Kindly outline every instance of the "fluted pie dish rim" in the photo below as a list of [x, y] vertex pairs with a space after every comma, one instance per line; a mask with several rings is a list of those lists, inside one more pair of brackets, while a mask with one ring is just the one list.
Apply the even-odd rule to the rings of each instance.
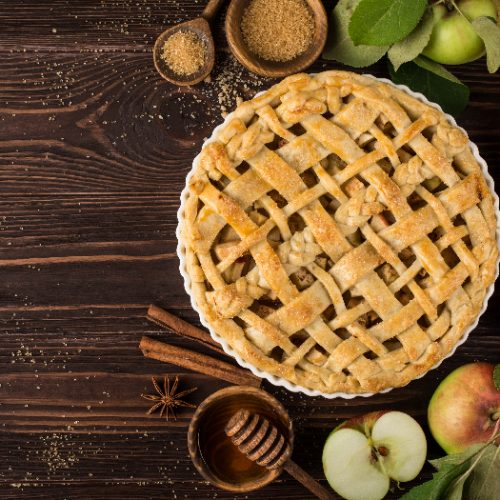
[[[353, 272], [349, 271], [349, 276], [339, 274], [346, 267], [343, 264], [350, 259], [344, 258], [345, 254], [331, 256], [338, 259], [337, 261], [330, 259], [328, 253], [326, 262], [324, 256], [325, 241], [320, 241], [319, 247], [317, 239], [322, 236], [318, 233], [318, 226], [316, 226], [312, 214], [303, 213], [304, 207], [296, 210], [308, 220], [311, 220], [312, 228], [307, 227], [295, 230], [301, 238], [301, 241], [294, 241], [300, 238], [293, 238], [294, 232], [288, 241], [283, 236], [277, 242], [272, 241], [272, 250], [267, 249], [263, 252], [267, 256], [281, 259], [282, 267], [285, 268], [287, 275], [295, 279], [301, 269], [305, 269], [305, 273], [310, 278], [312, 276], [313, 284], [307, 282], [301, 290], [299, 285], [304, 284], [299, 280], [299, 285], [299, 289], [296, 295], [292, 288], [289, 288], [291, 294], [287, 298], [286, 294], [278, 297], [272, 290], [270, 294], [266, 287], [272, 286], [267, 283], [266, 279], [262, 279], [262, 274], [266, 272], [259, 269], [256, 273], [257, 264], [253, 272], [227, 283], [219, 290], [207, 284], [209, 282], [197, 254], [198, 251], [206, 253], [202, 259], [206, 267], [210, 267], [209, 273], [213, 273], [219, 264], [221, 270], [220, 277], [228, 269], [230, 270], [236, 265], [231, 263], [238, 259], [231, 258], [232, 245], [229, 245], [229, 253], [224, 253], [222, 256], [213, 257], [214, 252], [197, 250], [202, 247], [207, 223], [201, 221], [200, 227], [193, 231], [193, 227], [199, 223], [195, 224], [192, 213], [195, 213], [194, 217], [199, 215], [198, 208], [194, 207], [194, 198], [198, 207], [206, 202], [210, 204], [210, 210], [207, 209], [202, 216], [209, 220], [214, 211], [220, 210], [229, 217], [234, 217], [230, 212], [224, 212], [228, 207], [220, 207], [217, 193], [214, 193], [212, 187], [224, 181], [227, 183], [231, 182], [225, 175], [236, 176], [235, 170], [231, 170], [231, 161], [221, 168], [227, 170], [224, 175], [209, 171], [214, 166], [206, 157], [203, 158], [203, 153], [210, 144], [215, 152], [214, 154], [220, 154], [220, 144], [226, 144], [228, 150], [232, 147], [231, 137], [228, 138], [228, 124], [235, 123], [235, 120], [240, 120], [244, 125], [239, 133], [247, 132], [245, 125], [250, 125], [250, 121], [245, 124], [245, 120], [253, 111], [246, 103], [229, 114], [221, 125], [217, 126], [209, 139], [206, 140], [199, 155], [194, 159], [191, 171], [187, 174], [186, 185], [181, 194], [181, 207], [178, 210], [178, 226], [176, 232], [178, 238], [177, 253], [180, 261], [180, 270], [187, 294], [190, 296], [191, 305], [199, 314], [201, 322], [209, 331], [213, 339], [220, 343], [225, 352], [237, 360], [239, 365], [248, 369], [257, 376], [265, 379], [275, 385], [284, 387], [293, 392], [301, 392], [310, 396], [338, 397], [350, 399], [357, 396], [370, 396], [377, 393], [385, 393], [395, 388], [405, 386], [410, 382], [423, 376], [429, 371], [436, 368], [447, 358], [453, 355], [457, 348], [466, 341], [470, 333], [478, 324], [479, 319], [485, 310], [494, 288], [494, 281], [498, 274], [498, 247], [499, 241], [498, 221], [500, 220], [499, 201], [494, 189], [494, 182], [489, 174], [485, 160], [480, 155], [476, 145], [470, 141], [465, 131], [457, 125], [452, 116], [445, 114], [437, 104], [431, 103], [421, 94], [412, 91], [406, 86], [393, 84], [388, 79], [377, 78], [369, 74], [360, 75], [344, 71], [328, 71], [323, 73], [306, 75], [293, 75], [279, 82], [277, 85], [284, 85], [283, 82], [289, 82], [288, 87], [290, 88], [287, 92], [305, 92], [308, 96], [314, 96], [314, 91], [318, 89], [299, 90], [301, 85], [307, 84], [307, 78], [314, 80], [316, 83], [318, 78], [322, 81], [347, 82], [351, 80], [354, 90], [345, 89], [347, 85], [338, 85], [337, 93], [347, 93], [348, 97], [345, 99], [341, 95], [336, 95], [341, 104], [336, 124], [345, 124], [350, 117], [349, 114], [352, 111], [357, 112], [357, 108], [367, 111], [363, 108], [363, 86], [366, 86], [371, 93], [373, 84], [375, 92], [385, 93], [384, 98], [396, 99], [393, 94], [395, 88], [398, 91], [396, 95], [403, 99], [405, 105], [412, 105], [412, 99], [415, 99], [422, 107], [423, 110], [433, 116], [433, 119], [440, 120], [436, 124], [446, 126], [446, 122], [451, 126], [451, 130], [454, 131], [467, 142], [465, 148], [469, 150], [479, 169], [477, 175], [476, 173], [461, 174], [464, 177], [457, 181], [450, 180], [460, 185], [464, 179], [472, 177], [473, 174], [477, 177], [478, 185], [483, 187], [481, 189], [478, 186], [478, 201], [475, 206], [482, 202], [484, 207], [484, 199], [479, 191], [482, 189], [485, 198], [488, 198], [488, 193], [491, 194], [491, 207], [486, 209], [485, 222], [491, 231], [491, 236], [496, 241], [490, 257], [485, 260], [484, 268], [481, 267], [483, 264], [478, 265], [478, 272], [484, 269], [482, 280], [490, 284], [477, 291], [475, 286], [471, 293], [483, 295], [470, 306], [471, 310], [461, 316], [457, 316], [459, 325], [450, 340], [447, 340], [446, 335], [452, 330], [453, 324], [446, 333], [437, 333], [438, 327], [431, 331], [428, 327], [431, 340], [428, 346], [425, 346], [424, 351], [421, 351], [422, 332], [426, 326], [420, 326], [416, 323], [412, 328], [408, 328], [408, 344], [405, 336], [395, 342], [399, 346], [393, 350], [398, 352], [393, 352], [390, 347], [388, 350], [385, 345], [390, 345], [390, 339], [385, 339], [384, 329], [380, 327], [377, 328], [377, 323], [390, 325], [388, 308], [382, 307], [373, 314], [376, 317], [372, 324], [366, 323], [366, 316], [370, 322], [369, 314], [362, 315], [346, 327], [349, 329], [347, 333], [342, 334], [344, 328], [343, 320], [341, 318], [349, 316], [349, 310], [358, 308], [361, 313], [364, 311], [362, 303], [351, 306], [347, 303], [347, 309], [344, 307], [342, 314], [336, 310], [333, 298], [336, 292], [327, 286], [334, 280], [335, 286], [339, 285], [339, 289], [342, 294], [347, 291], [342, 288], [346, 284], [346, 286], [353, 286], [353, 295], [359, 293], [358, 285], [350, 282], [350, 275]], [[353, 192], [344, 202], [348, 210], [343, 211], [349, 214], [352, 212], [352, 201], [357, 196], [357, 191], [363, 191], [363, 210], [366, 206], [369, 210], [373, 210], [373, 215], [370, 212], [369, 223], [361, 222], [354, 233], [345, 236], [351, 229], [344, 224], [344, 218], [341, 223], [337, 221], [345, 237], [357, 242], [356, 237], [361, 243], [352, 243], [352, 248], [359, 248], [364, 243], [367, 246], [367, 240], [373, 246], [377, 247], [377, 251], [384, 252], [388, 250], [390, 263], [385, 259], [381, 267], [388, 266], [393, 274], [393, 269], [402, 263], [395, 256], [400, 249], [397, 248], [392, 253], [386, 248], [385, 242], [390, 241], [389, 237], [377, 237], [378, 231], [385, 234], [375, 223], [376, 221], [373, 219], [379, 216], [382, 209], [388, 209], [387, 205], [392, 202], [382, 198], [381, 195], [373, 189], [369, 182], [363, 187], [354, 175]], [[284, 145], [278, 145], [277, 150], [268, 150], [267, 147], [262, 147], [266, 151], [258, 150], [256, 154], [253, 150], [246, 154], [251, 156], [242, 160], [241, 157], [238, 157], [238, 151], [230, 150], [231, 160], [235, 164], [242, 164], [248, 162], [252, 166], [248, 170], [256, 169], [263, 176], [267, 165], [275, 160], [280, 164], [279, 154], [291, 162], [294, 168], [299, 169], [296, 176], [291, 169], [288, 174], [294, 179], [295, 186], [300, 185], [299, 181], [294, 178], [303, 173], [294, 161], [300, 162], [302, 160], [296, 160], [288, 145], [297, 140], [298, 137], [307, 136], [306, 139], [313, 137], [312, 143], [318, 143], [325, 140], [316, 147], [324, 154], [324, 146], [329, 137], [323, 137], [321, 127], [317, 127], [316, 121], [324, 128], [326, 123], [323, 120], [336, 120], [337, 114], [328, 111], [326, 113], [316, 113], [323, 118], [311, 119], [306, 115], [301, 131], [292, 135], [287, 130], [281, 132], [288, 140], [283, 140]], [[286, 309], [287, 300], [289, 304], [298, 303], [294, 310], [300, 310], [300, 296], [310, 288], [314, 290], [307, 294], [313, 296], [316, 291], [321, 289], [319, 300], [321, 303], [318, 306], [313, 297], [313, 309], [316, 307], [320, 308], [326, 304], [327, 297], [329, 295], [334, 307], [333, 318], [326, 319], [322, 313], [319, 326], [315, 323], [312, 330], [309, 323], [303, 329], [300, 323], [300, 315], [289, 314], [293, 312], [291, 304], [288, 310]], [[325, 325], [332, 325], [333, 334], [335, 336], [334, 351], [349, 338], [356, 338], [351, 342], [360, 354], [350, 366], [349, 363], [345, 367], [338, 369], [338, 374], [334, 373], [331, 375], [323, 369], [323, 363], [336, 368], [339, 358], [326, 349], [320, 344], [315, 343], [317, 338], [321, 342], [325, 337]], [[432, 304], [430, 298], [441, 296], [440, 294], [446, 293], [437, 286], [426, 285], [429, 286], [428, 295], [421, 293], [425, 286], [425, 278], [417, 282], [417, 277], [410, 278], [407, 284], [404, 285], [402, 290], [407, 289], [409, 286], [414, 293], [408, 293], [406, 299], [410, 304], [416, 301], [419, 296], [424, 306], [417, 305], [414, 308], [423, 307], [427, 318], [432, 316], [434, 310], [434, 316], [440, 318], [445, 315], [442, 308], [440, 310], [439, 305]], [[278, 124], [273, 120], [277, 113], [288, 113], [286, 107], [280, 108], [277, 112], [276, 107], [280, 105], [276, 104], [283, 94], [269, 95], [278, 87], [276, 85], [256, 95], [256, 97], [247, 103], [257, 103], [253, 110], [254, 114], [256, 108], [264, 117], [260, 116], [260, 120], [265, 120], [264, 130], [269, 125], [279, 131], [279, 121]], [[451, 188], [447, 188], [450, 193], [441, 196], [446, 190], [439, 191], [440, 188], [436, 190], [436, 196], [428, 196], [425, 189], [418, 185], [418, 178], [415, 190], [420, 195], [417, 197], [420, 203], [429, 206], [432, 204], [433, 210], [442, 215], [440, 207], [460, 202], [454, 199], [461, 196], [461, 188], [457, 188], [455, 193], [450, 191]], [[255, 304], [260, 301], [260, 297], [266, 298], [270, 296], [283, 306], [284, 314], [269, 309], [269, 314], [267, 317], [271, 326], [269, 327], [269, 334], [274, 341], [270, 341], [268, 337], [259, 336], [259, 331], [256, 332], [256, 325], [262, 325], [261, 317], [256, 314]], [[271, 205], [267, 206], [267, 212], [265, 210], [260, 211], [268, 215], [269, 218], [266, 220], [265, 216], [254, 215], [255, 222], [242, 221], [240, 215], [235, 216], [234, 224], [243, 224], [243, 226], [237, 229], [243, 233], [246, 229], [242, 227], [253, 227], [252, 224], [262, 228], [266, 224], [273, 226], [273, 223], [269, 222], [272, 218], [269, 214], [269, 210], [275, 210], [276, 207], [270, 200]], [[393, 292], [397, 298], [399, 292], [392, 283], [397, 284], [398, 280], [379, 272], [380, 268], [377, 259], [374, 257], [374, 268], [383, 278], [375, 276], [375, 270], [370, 270], [370, 286], [380, 285], [384, 281], [388, 288], [393, 286]], [[400, 163], [398, 164], [398, 158], [394, 158], [393, 154], [391, 160], [393, 167], [385, 167], [388, 172], [392, 172], [391, 180], [394, 176], [394, 183], [401, 182], [403, 172], [407, 179], [410, 161], [404, 162], [399, 159]], [[388, 374], [383, 376], [368, 376], [364, 381], [363, 374], [367, 373], [366, 370], [373, 369], [373, 363], [379, 362], [377, 356], [381, 356], [382, 364], [388, 367]], [[453, 254], [458, 252], [465, 260], [468, 270], [473, 269], [473, 261], [469, 257], [467, 250], [464, 250], [464, 245], [461, 238], [453, 242]], [[299, 338], [296, 345], [292, 346], [284, 336], [280, 337], [280, 327], [288, 330], [286, 334], [291, 338], [302, 335], [302, 332], [307, 329], [307, 333], [314, 336], [312, 341], [306, 335], [305, 340], [302, 337]], [[324, 175], [325, 169], [323, 169], [320, 163], [315, 166], [314, 176], [318, 184], [307, 187], [306, 191], [312, 191], [312, 188], [316, 188], [320, 194], [326, 189], [317, 185], [322, 183], [317, 181], [318, 176]], [[291, 369], [286, 365], [286, 360], [293, 357], [293, 354], [303, 346], [304, 355], [297, 362], [298, 369], [295, 365]], [[266, 353], [263, 357], [275, 352], [272, 349], [277, 348], [282, 353], [282, 363], [274, 363], [269, 356], [269, 363], [265, 359], [262, 361], [261, 352]], [[362, 161], [346, 161], [341, 167], [333, 166], [333, 169], [336, 169], [332, 177], [339, 178], [337, 175], [352, 164], [361, 164], [359, 168], [363, 168]], [[368, 179], [373, 179], [374, 184], [380, 176], [386, 177], [381, 168], [369, 172], [372, 177], [368, 176]], [[400, 360], [413, 354], [415, 362], [410, 362], [398, 372], [398, 363], [404, 362]], [[308, 249], [305, 254], [294, 255], [293, 249], [298, 244], [304, 245]], [[348, 129], [346, 124], [346, 130], [353, 134], [353, 142], [362, 142], [362, 134]], [[402, 208], [402, 212], [396, 214], [395, 221], [390, 222], [394, 226], [399, 219], [404, 219], [407, 208]], [[370, 131], [377, 135], [381, 126], [378, 121], [371, 124]], [[320, 83], [319, 99], [324, 98], [326, 102], [328, 99], [335, 99], [328, 94], [328, 98]], [[389, 164], [390, 146], [383, 146], [389, 149], [383, 149], [385, 155], [383, 161]], [[346, 349], [340, 349], [347, 356], [352, 356], [353, 349], [351, 345], [346, 346]], [[405, 134], [398, 130], [392, 132], [394, 135], [391, 139], [396, 143], [399, 137]], [[286, 199], [287, 204], [285, 207], [278, 207], [286, 210], [286, 206], [300, 203], [295, 200]], [[439, 235], [440, 239], [436, 240], [436, 245], [445, 246], [444, 239], [442, 234]], [[311, 370], [312, 375], [305, 377], [301, 366]], [[404, 309], [409, 305], [403, 301], [401, 306], [396, 303], [393, 307]], [[416, 167], [424, 171], [427, 163], [422, 161]], [[283, 339], [283, 348], [276, 346], [276, 339]], [[451, 282], [455, 277], [447, 274], [441, 276]], [[428, 176], [423, 182], [426, 187], [429, 185], [429, 169], [426, 174]], [[323, 376], [333, 381], [330, 385], [323, 383]], [[339, 210], [340, 207], [331, 209], [330, 213], [333, 219], [337, 210]], [[461, 265], [456, 274], [463, 270], [464, 264], [460, 260], [456, 266]], [[199, 193], [197, 191], [205, 189], [206, 192], [202, 192], [203, 202], [199, 199]], [[378, 150], [378, 144], [370, 153], [376, 155]], [[216, 260], [207, 264], [207, 255]], [[237, 193], [235, 196], [243, 196], [235, 187], [232, 191]], [[426, 252], [424, 243], [421, 249], [415, 250], [418, 252]], [[296, 335], [293, 329], [297, 327], [297, 323], [301, 327]], [[372, 258], [371, 253], [365, 254], [364, 260]], [[351, 370], [359, 376], [361, 374], [360, 382], [350, 371]], [[271, 106], [274, 116], [266, 114]], [[212, 274], [211, 279], [220, 281], [217, 275]], [[398, 205], [393, 202], [392, 209], [399, 210]], [[316, 206], [315, 210], [326, 213], [321, 207]], [[234, 321], [234, 317], [240, 317], [240, 315], [246, 319]], [[273, 101], [266, 102], [266, 96], [273, 97]], [[262, 327], [267, 332], [268, 327], [267, 321]], [[438, 269], [442, 264], [439, 262], [435, 263], [435, 268]], [[413, 210], [417, 211], [422, 208], [417, 204]], [[372, 331], [374, 332], [372, 338], [365, 334]], [[361, 93], [354, 95], [359, 85]], [[374, 160], [376, 168], [378, 165], [377, 155]], [[343, 149], [338, 154], [350, 154], [349, 151], [345, 153]], [[405, 184], [401, 184], [401, 190], [407, 189]], [[470, 255], [475, 245], [470, 244]], [[353, 101], [361, 99], [362, 102], [352, 104]], [[365, 284], [360, 288], [367, 290], [368, 285]], [[410, 259], [405, 265], [412, 267]], [[452, 234], [455, 231], [455, 227], [449, 228]], [[460, 172], [456, 167], [451, 167], [455, 172]], [[229, 266], [225, 266], [223, 261], [230, 262]], [[349, 222], [354, 219], [350, 216], [346, 219]], [[362, 239], [359, 239], [358, 233], [362, 232]], [[305, 311], [310, 309], [309, 304], [304, 308]], [[230, 242], [225, 242], [224, 251]], [[216, 177], [220, 175], [222, 179], [220, 182]], [[294, 119], [292, 115], [284, 115], [286, 117], [291, 116], [290, 120]], [[328, 101], [328, 106], [336, 106]], [[413, 123], [418, 121], [418, 118], [413, 118]], [[326, 287], [329, 291], [327, 293], [322, 289]], [[286, 232], [286, 228], [281, 228], [280, 231]], [[368, 94], [368, 99], [373, 98], [371, 94]], [[426, 203], [419, 197], [424, 196]], [[241, 240], [246, 239], [239, 233]], [[380, 217], [383, 220], [385, 210]], [[308, 345], [314, 346], [308, 351]], [[450, 216], [450, 221], [457, 218]], [[325, 275], [334, 276], [335, 280]], [[364, 150], [363, 153], [368, 156], [368, 152]], [[294, 86], [296, 81], [298, 86], [295, 89]], [[415, 339], [415, 347], [411, 343]], [[467, 223], [462, 224], [468, 229]], [[412, 162], [413, 168], [417, 162]], [[437, 199], [439, 202], [437, 205], [434, 200]], [[428, 264], [432, 269], [434, 264]], [[456, 299], [446, 299], [445, 302]], [[481, 255], [481, 251], [474, 255]], [[366, 342], [366, 344], [359, 344], [359, 342]], [[321, 383], [326, 390], [322, 390]], [[257, 260], [263, 257], [256, 256]], [[419, 358], [422, 358], [422, 362], [419, 363]], [[350, 148], [351, 144], [346, 138]], [[446, 174], [450, 176], [454, 175], [451, 173]], [[346, 186], [351, 180], [346, 181]], [[329, 186], [328, 181], [323, 181]], [[385, 230], [388, 235], [390, 230]], [[342, 263], [337, 265], [337, 262], [342, 261]], [[332, 201], [332, 207], [336, 201]], [[373, 230], [371, 228], [373, 226], [377, 229]], [[217, 226], [214, 232], [220, 228]], [[430, 276], [428, 282], [432, 282]], [[248, 345], [251, 338], [251, 346]], [[215, 218], [220, 216], [216, 213]], [[281, 153], [280, 150], [283, 147], [284, 149]], [[241, 178], [245, 172], [242, 171]], [[446, 248], [439, 251], [446, 251]], [[304, 83], [301, 78], [305, 78]], [[334, 94], [331, 89], [327, 89]], [[383, 142], [384, 138], [379, 138]], [[395, 170], [400, 167], [400, 171]], [[363, 174], [364, 170], [359, 170]], [[384, 190], [379, 185], [378, 188]], [[220, 189], [225, 190], [225, 186]], [[496, 227], [492, 229], [492, 224]], [[316, 248], [316, 258], [314, 251]], [[278, 295], [282, 291], [278, 290]], [[461, 292], [457, 292], [459, 297]], [[249, 298], [245, 294], [250, 294]], [[306, 346], [306, 341], [310, 343]], [[333, 131], [337, 129], [332, 127]], [[331, 150], [330, 154], [334, 156]], [[440, 196], [444, 199], [442, 202]], [[324, 268], [321, 268], [321, 265], [324, 265]], [[365, 126], [363, 123], [360, 127]], [[334, 185], [331, 189], [335, 189]], [[451, 200], [449, 204], [447, 200]], [[232, 204], [230, 208], [234, 208]], [[409, 371], [408, 367], [412, 367]], [[402, 95], [399, 92], [404, 92]], [[420, 134], [418, 131], [415, 134]], [[285, 186], [284, 189], [289, 189]], [[339, 196], [342, 197], [342, 192]], [[250, 276], [253, 276], [251, 281]], [[434, 334], [436, 339], [433, 339]], [[210, 175], [214, 176], [214, 179]], [[462, 186], [465, 189], [465, 185]], [[311, 253], [311, 256], [307, 257]], [[252, 344], [255, 341], [255, 345]]]

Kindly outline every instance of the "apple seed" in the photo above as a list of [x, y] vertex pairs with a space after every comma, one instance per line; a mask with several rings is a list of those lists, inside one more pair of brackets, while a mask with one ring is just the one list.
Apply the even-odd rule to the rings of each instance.
[[384, 446], [380, 446], [378, 449], [378, 453], [383, 457], [384, 457], [388, 456], [389, 452], [389, 450]]

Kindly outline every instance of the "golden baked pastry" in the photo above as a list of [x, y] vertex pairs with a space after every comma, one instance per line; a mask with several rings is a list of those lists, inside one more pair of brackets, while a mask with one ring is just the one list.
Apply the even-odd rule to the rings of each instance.
[[261, 95], [240, 105], [204, 147], [188, 180], [187, 195], [181, 211], [179, 232], [192, 296], [206, 323], [245, 361], [263, 371], [303, 387], [324, 392], [367, 393], [404, 385], [430, 369], [454, 347], [481, 311], [487, 289], [495, 279], [497, 256], [495, 201], [464, 132], [449, 122], [443, 113], [390, 84], [348, 72], [330, 71], [311, 76], [302, 73], [287, 78]]

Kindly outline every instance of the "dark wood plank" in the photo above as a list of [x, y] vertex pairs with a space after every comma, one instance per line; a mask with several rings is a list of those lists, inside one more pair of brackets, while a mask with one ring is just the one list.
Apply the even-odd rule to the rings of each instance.
[[120, 50], [147, 51], [156, 37], [167, 25], [198, 16], [203, 9], [203, 3], [195, 0], [181, 1], [143, 0], [139, 2], [132, 0], [111, 1], [107, 0], [88, 0], [81, 2], [73, 2], [69, 0], [19, 0], [15, 6], [8, 0], [1, 0], [0, 5], [0, 20], [2, 27], [0, 44], [4, 49], [16, 51], [21, 49], [69, 51], [94, 50], [111, 52]]

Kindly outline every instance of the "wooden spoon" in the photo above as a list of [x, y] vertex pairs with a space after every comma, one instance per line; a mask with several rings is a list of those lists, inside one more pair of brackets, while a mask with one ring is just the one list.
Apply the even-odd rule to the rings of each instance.
[[233, 415], [226, 425], [225, 432], [235, 446], [251, 460], [268, 469], [272, 470], [282, 467], [321, 500], [333, 499], [332, 495], [299, 466], [290, 459], [292, 448], [277, 427], [266, 418], [242, 408]]
[[[209, 24], [225, 0], [209, 0], [200, 17], [173, 26], [164, 31], [156, 40], [153, 51], [153, 56], [155, 67], [161, 76], [172, 83], [181, 86], [193, 85], [201, 81], [208, 76], [213, 68], [215, 60], [215, 55], [214, 42]], [[168, 66], [161, 56], [166, 40], [175, 33], [181, 31], [193, 31], [202, 41], [206, 48], [204, 65], [197, 72], [186, 75], [180, 75], [173, 72]]]

